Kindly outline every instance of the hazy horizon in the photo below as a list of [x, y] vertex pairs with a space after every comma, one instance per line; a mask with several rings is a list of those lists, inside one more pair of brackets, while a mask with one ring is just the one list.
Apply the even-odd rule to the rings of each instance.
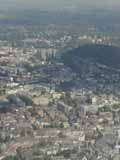
[[65, 0], [43, 0], [24, 0], [0, 0], [0, 9], [31, 9], [40, 9], [45, 10], [66, 9], [73, 9], [85, 7], [86, 8], [97, 8], [110, 9], [118, 7], [120, 7], [120, 1], [116, 0], [100, 0], [102, 1], [96, 0]]

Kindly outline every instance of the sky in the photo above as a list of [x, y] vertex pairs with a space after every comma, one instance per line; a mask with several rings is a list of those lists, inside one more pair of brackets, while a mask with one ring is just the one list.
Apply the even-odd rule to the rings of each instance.
[[109, 8], [116, 7], [120, 6], [120, 0], [0, 0], [0, 7], [5, 8], [9, 8], [7, 9], [14, 8], [33, 8], [44, 9], [42, 10], [47, 9], [54, 9], [71, 8], [79, 8], [84, 6], [85, 7], [90, 7], [105, 8], [105, 7]]

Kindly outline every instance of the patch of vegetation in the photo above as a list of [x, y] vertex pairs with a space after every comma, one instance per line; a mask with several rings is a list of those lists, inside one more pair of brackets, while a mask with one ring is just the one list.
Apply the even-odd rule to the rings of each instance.
[[87, 44], [89, 45], [85, 45], [62, 54], [61, 59], [64, 64], [69, 66], [70, 67], [74, 70], [78, 72], [85, 62], [92, 62], [97, 63], [108, 66], [112, 68], [115, 68], [120, 69], [120, 48], [118, 47], [104, 45], [100, 45], [96, 44], [97, 45], [91, 44]]

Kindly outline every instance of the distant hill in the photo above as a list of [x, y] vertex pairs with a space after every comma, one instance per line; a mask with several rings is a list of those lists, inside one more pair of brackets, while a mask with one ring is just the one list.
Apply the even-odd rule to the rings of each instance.
[[120, 24], [120, 11], [118, 10], [107, 10], [101, 9], [103, 10], [95, 9], [96, 10], [83, 9], [78, 11], [72, 12], [68, 10], [61, 10], [45, 11], [37, 9], [13, 9], [13, 10], [9, 8], [9, 11], [6, 7], [6, 10], [0, 10], [0, 24], [22, 25], [47, 25], [51, 24], [64, 25], [75, 25], [86, 28], [90, 27], [90, 28], [94, 26], [96, 28], [100, 31], [105, 32], [119, 32]]
[[116, 69], [120, 69], [120, 48], [118, 47], [104, 45], [100, 45], [88, 44], [72, 50], [65, 53], [63, 53], [62, 57], [61, 55], [61, 59], [64, 64], [72, 68], [73, 70], [78, 71], [83, 65], [81, 64], [85, 63], [83, 64], [97, 63], [101, 65], [104, 65], [111, 68]]

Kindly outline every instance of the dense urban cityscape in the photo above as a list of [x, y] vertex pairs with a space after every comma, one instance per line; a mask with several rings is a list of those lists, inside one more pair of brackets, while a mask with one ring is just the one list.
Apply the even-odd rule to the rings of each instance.
[[[118, 54], [120, 51], [120, 45], [119, 24], [115, 26], [115, 30], [111, 33], [111, 27], [92, 24], [83, 26], [75, 24], [54, 24], [33, 24], [2, 24], [0, 27], [0, 160], [120, 160], [120, 67], [119, 62], [120, 58]], [[79, 55], [82, 47], [88, 48], [89, 53], [97, 52], [97, 48], [99, 48], [99, 52], [108, 52], [112, 49], [112, 52], [103, 54], [109, 57], [109, 54], [113, 59], [103, 60], [102, 62], [93, 55], [89, 58], [86, 52], [86, 58], [83, 54]], [[114, 55], [117, 58], [114, 60]]]

